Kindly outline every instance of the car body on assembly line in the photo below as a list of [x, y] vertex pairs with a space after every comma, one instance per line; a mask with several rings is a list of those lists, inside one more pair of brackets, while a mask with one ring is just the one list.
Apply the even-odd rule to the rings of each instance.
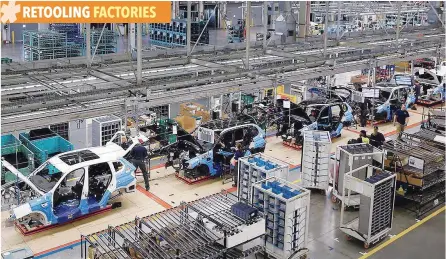
[[329, 131], [333, 138], [340, 136], [343, 128], [351, 125], [354, 120], [352, 108], [350, 106], [347, 102], [342, 102], [338, 100], [321, 99], [319, 100], [314, 100], [304, 101], [294, 106], [288, 112], [284, 108], [285, 113], [282, 117], [282, 121], [279, 125], [277, 136], [281, 136], [285, 142], [292, 142], [294, 138], [294, 144], [301, 145], [303, 141], [303, 136], [302, 131], [309, 130], [318, 130]]
[[[215, 120], [207, 122], [196, 129], [196, 141], [179, 141], [175, 149], [171, 149], [172, 152], [168, 155], [168, 165], [172, 165], [182, 178], [191, 179], [196, 179], [200, 177], [214, 177], [222, 175], [229, 166], [230, 162], [235, 152], [235, 147], [237, 143], [241, 143], [244, 149], [245, 155], [264, 151], [266, 142], [265, 139], [265, 131], [255, 123], [251, 121], [232, 119], [226, 119], [224, 120]], [[216, 150], [217, 154], [214, 154], [215, 145], [218, 140], [225, 146], [220, 150]], [[216, 163], [213, 158], [217, 156], [221, 157], [221, 163]]]
[[129, 139], [129, 147], [125, 151], [121, 146], [113, 142], [116, 138], [125, 132], [118, 132], [105, 146], [88, 148], [65, 152], [55, 156], [46, 161], [27, 177], [24, 176], [6, 161], [2, 161], [4, 166], [16, 174], [19, 180], [17, 184], [7, 187], [3, 191], [19, 191], [21, 198], [19, 206], [12, 208], [11, 218], [29, 229], [42, 226], [61, 224], [89, 214], [94, 213], [107, 207], [112, 199], [125, 192], [134, 192], [136, 188], [135, 168], [130, 162], [123, 158], [138, 142], [145, 142], [147, 138], [141, 135]]

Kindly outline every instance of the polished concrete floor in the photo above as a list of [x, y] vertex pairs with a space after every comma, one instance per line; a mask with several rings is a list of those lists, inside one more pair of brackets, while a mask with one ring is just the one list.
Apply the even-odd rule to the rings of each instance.
[[445, 258], [445, 245], [446, 243], [444, 229], [445, 231], [445, 212], [443, 211], [413, 230], [377, 252], [368, 258], [374, 259], [387, 258], [420, 258], [441, 259]]
[[[24, 237], [17, 233], [14, 228], [6, 228], [2, 225], [2, 246], [8, 245], [12, 248], [27, 246], [37, 253], [37, 258], [80, 258], [80, 246], [77, 241], [81, 233], [88, 234], [105, 228], [109, 225], [121, 224], [130, 220], [135, 216], [144, 216], [177, 205], [182, 201], [190, 201], [230, 188], [230, 183], [222, 184], [220, 179], [211, 180], [191, 186], [184, 183], [175, 178], [172, 171], [161, 168], [152, 170], [151, 194], [149, 194], [142, 190], [123, 196], [123, 207], [98, 217], [93, 217], [82, 222], [74, 223], [70, 226], [53, 229], [45, 233]], [[330, 196], [322, 195], [319, 191], [311, 194], [311, 200], [308, 247], [310, 251], [309, 258], [358, 258], [365, 255], [377, 246], [365, 249], [360, 241], [353, 240], [347, 240], [345, 234], [339, 230], [340, 220], [340, 205], [332, 203]], [[444, 255], [444, 230], [444, 214], [442, 219], [437, 216], [433, 218], [373, 255], [373, 258], [422, 258], [420, 254], [403, 251], [405, 249], [414, 249], [418, 251], [429, 251], [438, 255]], [[295, 168], [300, 162], [300, 152], [284, 147], [279, 139], [273, 137], [268, 139], [266, 154], [280, 159], [289, 164], [291, 168]], [[414, 214], [396, 205], [394, 216], [394, 225], [387, 240], [412, 226], [418, 222]], [[344, 131], [342, 138], [333, 140], [332, 151], [336, 150], [336, 145], [345, 144], [348, 140], [357, 136], [358, 129], [351, 128]], [[406, 131], [411, 132], [417, 131], [421, 116], [415, 111], [411, 111], [411, 127]], [[380, 127], [382, 132], [392, 138], [394, 127], [390, 125], [384, 125]], [[345, 221], [351, 220], [356, 217], [358, 212], [348, 210], [345, 214]], [[299, 169], [290, 171], [291, 179], [299, 179]], [[74, 242], [74, 244], [67, 246], [62, 245], [69, 242]], [[65, 250], [60, 250], [59, 245], [64, 246]], [[16, 245], [11, 244], [12, 240], [16, 240]], [[366, 130], [372, 130], [369, 126]], [[158, 196], [155, 200], [153, 195]], [[435, 234], [427, 234], [431, 232]]]

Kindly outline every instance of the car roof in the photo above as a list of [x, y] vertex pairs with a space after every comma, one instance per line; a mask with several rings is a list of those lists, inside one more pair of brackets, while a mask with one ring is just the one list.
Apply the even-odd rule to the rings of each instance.
[[[49, 159], [48, 161], [59, 170], [62, 172], [70, 172], [79, 168], [95, 164], [112, 161], [116, 161], [123, 157], [125, 153], [124, 149], [118, 145], [114, 143], [107, 143], [106, 146], [88, 148], [75, 150], [59, 154]], [[69, 163], [65, 162], [68, 161], [63, 157], [70, 154], [74, 155], [79, 154], [86, 151], [89, 151], [95, 155], [92, 159], [79, 162]]]

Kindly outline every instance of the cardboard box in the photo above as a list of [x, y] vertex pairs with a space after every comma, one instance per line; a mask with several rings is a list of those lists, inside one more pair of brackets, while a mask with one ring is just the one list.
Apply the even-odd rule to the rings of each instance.
[[180, 115], [189, 116], [197, 115], [196, 114], [197, 112], [202, 111], [206, 111], [206, 110], [205, 106], [202, 105], [197, 103], [191, 102], [187, 102], [189, 103], [184, 103], [180, 104]]
[[412, 185], [421, 187], [423, 184], [423, 179], [417, 178], [411, 175], [402, 173], [397, 173], [397, 181], [398, 181], [410, 184]]
[[368, 80], [366, 75], [357, 75], [359, 76], [355, 76], [351, 77], [351, 83], [366, 84]]
[[182, 115], [184, 116], [177, 116], [175, 119], [182, 128], [188, 132], [191, 132], [196, 128], [197, 120], [191, 116], [186, 116]]

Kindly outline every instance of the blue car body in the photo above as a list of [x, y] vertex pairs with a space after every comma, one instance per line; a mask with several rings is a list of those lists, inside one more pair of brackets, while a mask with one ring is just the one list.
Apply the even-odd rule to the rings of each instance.
[[[213, 159], [214, 155], [212, 149], [208, 151], [195, 157], [185, 161], [183, 171], [190, 172], [199, 168], [206, 170], [211, 177], [219, 176], [223, 173], [223, 169], [221, 164], [214, 163]], [[253, 153], [263, 152], [266, 144], [265, 136], [266, 137], [265, 131], [255, 124], [245, 124], [225, 129], [221, 131], [220, 136], [237, 129], [251, 127], [255, 127], [258, 133], [252, 140], [249, 149], [245, 151], [245, 155], [249, 155]], [[231, 158], [234, 156], [234, 152], [224, 151], [219, 151], [219, 154], [224, 157]]]

